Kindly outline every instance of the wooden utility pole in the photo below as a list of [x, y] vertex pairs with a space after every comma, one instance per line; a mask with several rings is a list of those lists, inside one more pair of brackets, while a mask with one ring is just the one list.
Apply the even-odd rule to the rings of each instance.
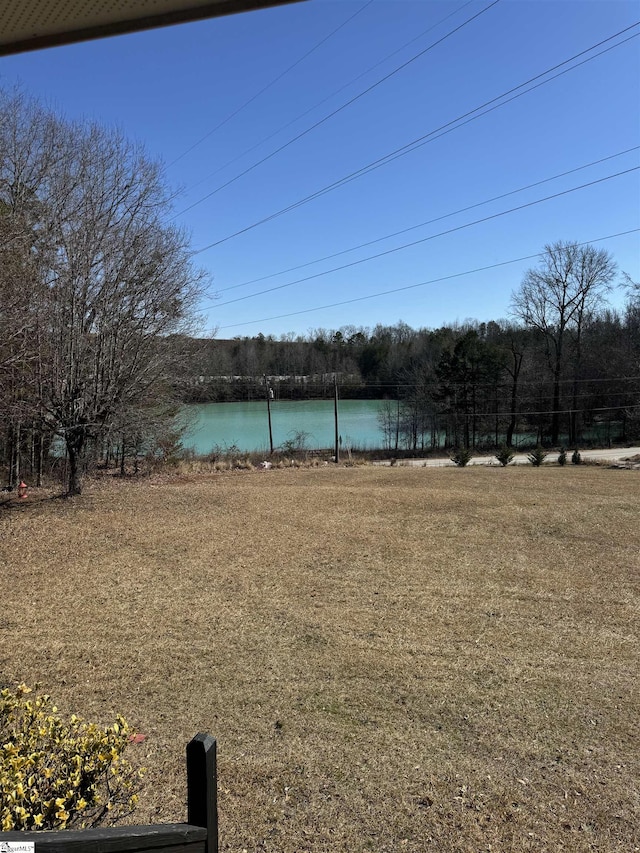
[[270, 453], [273, 454], [273, 438], [272, 431], [271, 410], [270, 405], [271, 399], [273, 392], [267, 381], [266, 375], [264, 375], [266, 394], [268, 416], [269, 436], [270, 449]]
[[338, 393], [337, 374], [334, 374], [334, 409], [335, 431], [335, 451], [334, 456], [336, 464], [340, 462], [339, 453], [339, 435], [338, 412]]

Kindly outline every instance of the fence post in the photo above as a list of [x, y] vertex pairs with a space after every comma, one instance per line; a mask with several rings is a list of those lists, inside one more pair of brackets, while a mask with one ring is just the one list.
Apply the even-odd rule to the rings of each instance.
[[187, 773], [188, 809], [188, 824], [207, 828], [207, 840], [206, 853], [218, 853], [217, 771], [216, 740], [208, 734], [198, 733], [186, 746]]

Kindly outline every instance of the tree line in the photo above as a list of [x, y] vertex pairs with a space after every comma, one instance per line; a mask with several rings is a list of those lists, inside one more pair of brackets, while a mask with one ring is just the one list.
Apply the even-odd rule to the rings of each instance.
[[[539, 264], [528, 271], [511, 298], [510, 319], [483, 323], [472, 321], [436, 329], [413, 329], [403, 322], [367, 328], [344, 327], [337, 331], [313, 330], [306, 335], [238, 337], [232, 340], [194, 342], [190, 359], [191, 381], [183, 385], [183, 400], [190, 402], [260, 399], [272, 388], [277, 398], [300, 399], [331, 396], [336, 378], [343, 398], [370, 398], [386, 400], [381, 417], [383, 444], [389, 449], [421, 450], [443, 446], [512, 446], [517, 435], [525, 432], [533, 442], [557, 446], [563, 443], [572, 446], [589, 439], [603, 442], [632, 440], [640, 435], [640, 287], [628, 278], [617, 281], [616, 263], [607, 251], [587, 245], [559, 242], [546, 246]], [[615, 284], [625, 287], [626, 297], [623, 310], [611, 310], [606, 299]]]

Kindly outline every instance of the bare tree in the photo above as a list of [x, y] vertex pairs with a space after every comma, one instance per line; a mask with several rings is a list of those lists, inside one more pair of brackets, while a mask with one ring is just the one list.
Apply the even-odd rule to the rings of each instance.
[[125, 425], [127, 410], [138, 412], [140, 402], [165, 393], [170, 385], [172, 355], [171, 335], [183, 331], [191, 320], [201, 278], [190, 262], [186, 236], [167, 222], [170, 202], [160, 166], [149, 159], [142, 148], [129, 142], [119, 132], [94, 125], [74, 124], [57, 119], [24, 99], [15, 97], [0, 114], [5, 176], [0, 189], [15, 218], [29, 206], [34, 218], [29, 235], [31, 256], [37, 257], [42, 286], [38, 289], [40, 353], [47, 353], [38, 376], [38, 399], [43, 425], [64, 440], [69, 460], [69, 494], [81, 492], [81, 460], [88, 442], [103, 433], [112, 421]]
[[580, 246], [576, 242], [560, 242], [546, 246], [544, 255], [538, 267], [527, 271], [520, 289], [512, 295], [512, 312], [530, 328], [537, 329], [544, 337], [547, 355], [547, 362], [552, 376], [553, 392], [551, 427], [551, 440], [554, 445], [558, 443], [560, 423], [561, 386], [565, 365], [567, 344], [574, 345], [574, 376], [576, 376], [581, 354], [581, 335], [585, 321], [602, 303], [615, 275], [616, 265], [608, 252], [589, 245]]
[[518, 418], [519, 392], [519, 383], [525, 354], [527, 346], [527, 333], [519, 327], [509, 326], [504, 330], [507, 343], [505, 348], [508, 347], [508, 354], [504, 361], [505, 370], [509, 377], [510, 381], [509, 406], [509, 421], [507, 426], [505, 443], [508, 448], [513, 447], [513, 437], [516, 429]]
[[39, 310], [38, 287], [39, 268], [37, 259], [32, 252], [32, 242], [28, 239], [30, 228], [24, 217], [15, 216], [11, 207], [0, 196], [0, 414], [3, 420], [0, 429], [0, 445], [7, 465], [10, 485], [16, 485], [21, 476], [21, 452], [29, 435], [33, 441], [37, 410], [38, 316]]

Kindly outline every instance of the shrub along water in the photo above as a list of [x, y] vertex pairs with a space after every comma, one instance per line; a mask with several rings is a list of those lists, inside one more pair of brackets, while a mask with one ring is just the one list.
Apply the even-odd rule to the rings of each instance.
[[496, 457], [499, 463], [504, 467], [508, 465], [512, 462], [515, 455], [515, 451], [510, 447], [506, 445], [502, 445], [501, 449], [496, 453]]
[[533, 466], [537, 467], [541, 466], [548, 453], [540, 446], [536, 446], [528, 456], [528, 460], [530, 461]]
[[472, 450], [468, 447], [461, 447], [454, 450], [450, 457], [455, 464], [460, 467], [465, 467], [470, 461], [472, 457]]

